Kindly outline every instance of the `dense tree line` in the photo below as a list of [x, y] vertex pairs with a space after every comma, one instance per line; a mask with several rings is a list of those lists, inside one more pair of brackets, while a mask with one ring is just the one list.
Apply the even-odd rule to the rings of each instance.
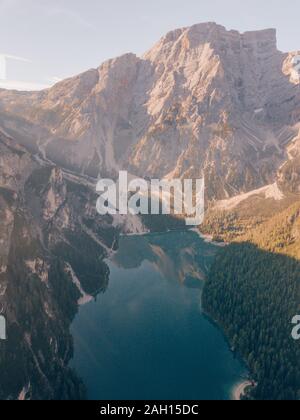
[[203, 297], [204, 310], [223, 328], [233, 347], [244, 359], [249, 367], [254, 380], [259, 384], [248, 394], [248, 398], [267, 400], [295, 400], [300, 398], [300, 343], [291, 338], [291, 320], [299, 312], [300, 282], [300, 262], [294, 258], [263, 250], [253, 244], [247, 243], [235, 243], [221, 250], [212, 267]]

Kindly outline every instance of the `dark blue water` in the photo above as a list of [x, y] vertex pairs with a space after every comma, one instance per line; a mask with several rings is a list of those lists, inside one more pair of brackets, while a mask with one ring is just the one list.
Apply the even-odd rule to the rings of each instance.
[[154, 235], [143, 237], [125, 237], [121, 239], [119, 252], [109, 264], [111, 272], [108, 290], [95, 301], [82, 307], [71, 328], [75, 343], [75, 355], [72, 364], [87, 386], [89, 399], [135, 400], [144, 399], [195, 400], [221, 400], [230, 398], [233, 387], [245, 373], [244, 368], [231, 352], [222, 334], [201, 312], [201, 295], [205, 276], [216, 251], [215, 247], [206, 243], [193, 232], [174, 232], [161, 235]]

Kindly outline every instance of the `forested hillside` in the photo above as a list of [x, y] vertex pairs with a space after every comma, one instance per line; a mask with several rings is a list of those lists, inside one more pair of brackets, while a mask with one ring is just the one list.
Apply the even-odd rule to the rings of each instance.
[[300, 310], [300, 261], [299, 224], [300, 204], [298, 203], [264, 223], [243, 237], [243, 241], [236, 242], [221, 250], [210, 273], [203, 297], [204, 309], [224, 330], [234, 348], [244, 359], [249, 367], [254, 379], [258, 384], [248, 397], [257, 399], [270, 400], [285, 399], [292, 400], [300, 398], [300, 349], [299, 342], [293, 340], [291, 336], [291, 320]]

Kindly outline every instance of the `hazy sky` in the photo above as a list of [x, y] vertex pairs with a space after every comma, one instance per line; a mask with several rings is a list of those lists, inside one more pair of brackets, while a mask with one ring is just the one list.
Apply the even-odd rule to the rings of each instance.
[[206, 21], [215, 21], [231, 29], [243, 31], [274, 27], [278, 29], [278, 45], [281, 50], [287, 51], [300, 49], [300, 0], [125, 0], [0, 0], [0, 54], [8, 54], [29, 59], [33, 63], [9, 62], [9, 77], [18, 80], [30, 80], [47, 82], [51, 78], [63, 78], [100, 65], [104, 60], [130, 51], [140, 54], [149, 48], [163, 35], [169, 30]]

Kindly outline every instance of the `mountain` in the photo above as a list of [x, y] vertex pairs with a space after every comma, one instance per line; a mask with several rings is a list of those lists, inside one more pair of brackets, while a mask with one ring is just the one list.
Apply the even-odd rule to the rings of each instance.
[[52, 88], [38, 93], [24, 93], [0, 91], [0, 127], [29, 150], [67, 169], [96, 177], [100, 174], [114, 174], [120, 169], [127, 169], [134, 174], [151, 177], [199, 177], [205, 173], [208, 199], [224, 199], [273, 183], [277, 172], [288, 156], [287, 148], [299, 135], [300, 99], [299, 81], [296, 77], [292, 62], [296, 53], [281, 53], [276, 46], [276, 31], [272, 29], [241, 34], [236, 31], [228, 31], [223, 27], [214, 23], [204, 23], [170, 32], [142, 57], [129, 54], [107, 61], [97, 69], [90, 70], [76, 77], [63, 81]]
[[299, 259], [300, 255], [299, 238], [300, 232], [300, 200], [283, 211], [276, 214], [253, 229], [246, 229], [246, 233], [233, 243], [221, 249], [216, 258], [204, 290], [203, 303], [206, 313], [218, 323], [226, 334], [233, 348], [246, 362], [251, 372], [251, 377], [257, 385], [249, 390], [245, 398], [259, 400], [300, 400], [300, 367], [299, 363], [300, 353], [299, 343], [291, 338], [291, 320], [299, 311], [300, 281], [299, 283], [300, 269]]
[[0, 364], [1, 370], [0, 399], [80, 399], [84, 397], [84, 386], [68, 366], [69, 361], [72, 357], [73, 345], [69, 327], [80, 305], [94, 298], [101, 290], [105, 290], [108, 282], [108, 269], [103, 260], [111, 251], [114, 245], [118, 231], [111, 218], [97, 218], [95, 209], [96, 197], [92, 189], [79, 178], [68, 176], [59, 168], [37, 160], [11, 138], [0, 135], [0, 238], [0, 308], [7, 321], [8, 340], [0, 342]]
[[[159, 227], [162, 231], [170, 221], [163, 218], [101, 217], [96, 215], [95, 179], [99, 176], [116, 176], [120, 168], [142, 177], [205, 177], [208, 206], [203, 232], [213, 235], [219, 240], [236, 241], [232, 246], [222, 248], [210, 275], [205, 304], [208, 313], [219, 322], [260, 383], [254, 397], [296, 398], [299, 392], [298, 378], [294, 379], [288, 356], [298, 354], [291, 345], [284, 346], [285, 371], [278, 373], [279, 386], [269, 383], [268, 365], [276, 371], [279, 351], [273, 341], [277, 338], [268, 321], [268, 313], [280, 313], [286, 323], [298, 308], [299, 210], [300, 147], [300, 83], [293, 65], [294, 53], [281, 53], [276, 46], [276, 33], [274, 29], [240, 34], [212, 22], [170, 32], [142, 57], [129, 54], [108, 61], [99, 67], [59, 83], [50, 89], [39, 92], [0, 91], [0, 312], [6, 314], [10, 339], [0, 343], [0, 399], [79, 399], [84, 397], [84, 386], [68, 365], [74, 351], [69, 328], [80, 305], [94, 298], [107, 287], [109, 275], [104, 259], [115, 250], [119, 233], [139, 232]], [[251, 322], [248, 329], [240, 325], [241, 311]], [[257, 332], [257, 323], [262, 319], [267, 339]], [[254, 288], [251, 277], [253, 261], [257, 261]], [[270, 305], [264, 305], [274, 284]], [[259, 312], [258, 317], [250, 315], [253, 307]], [[297, 384], [283, 390], [285, 382]], [[287, 269], [291, 271], [288, 284], [285, 280]], [[286, 295], [291, 298], [286, 305], [282, 300]], [[181, 226], [181, 221], [175, 220], [172, 226]], [[272, 355], [265, 358], [265, 348]], [[271, 267], [266, 276], [266, 266]]]

